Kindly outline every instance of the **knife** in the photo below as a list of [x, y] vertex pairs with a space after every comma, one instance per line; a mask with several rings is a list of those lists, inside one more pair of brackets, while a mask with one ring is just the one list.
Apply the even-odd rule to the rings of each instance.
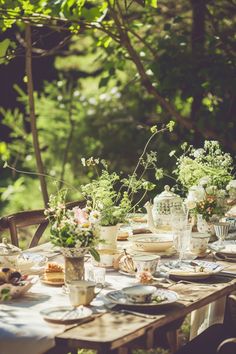
[[142, 313], [134, 311], [123, 309], [119, 310], [116, 310], [116, 312], [131, 314], [136, 316], [148, 319], [157, 319], [157, 317], [152, 315]]

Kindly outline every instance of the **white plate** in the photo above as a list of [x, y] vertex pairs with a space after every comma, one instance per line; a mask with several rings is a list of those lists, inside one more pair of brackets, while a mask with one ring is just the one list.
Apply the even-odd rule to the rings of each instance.
[[216, 252], [219, 252], [224, 255], [231, 257], [236, 257], [236, 240], [228, 240], [224, 241], [224, 248], [220, 249], [219, 250], [218, 243], [219, 242], [215, 242], [213, 243], [208, 245], [210, 249], [211, 249]]
[[166, 299], [158, 303], [154, 301], [153, 301], [149, 303], [135, 303], [128, 301], [125, 295], [122, 290], [118, 290], [112, 291], [106, 294], [105, 297], [112, 303], [121, 305], [125, 307], [154, 307], [160, 307], [166, 305], [171, 304], [177, 301], [178, 300], [178, 296], [176, 292], [170, 290], [162, 289], [157, 289], [154, 295], [152, 296], [159, 296], [164, 298]]
[[162, 265], [161, 264], [160, 270], [165, 272], [169, 274], [172, 278], [178, 279], [189, 280], [196, 280], [205, 279], [213, 275], [218, 273], [224, 269], [224, 267], [213, 262], [210, 262], [198, 260], [192, 260], [188, 261], [184, 261], [180, 264], [178, 264], [178, 261], [173, 261], [167, 262]]
[[43, 310], [40, 312], [44, 319], [49, 322], [63, 324], [68, 324], [78, 322], [85, 319], [89, 318], [92, 314], [92, 310], [86, 307], [81, 306], [77, 308], [70, 307], [66, 306], [68, 307], [53, 307]]
[[64, 280], [58, 281], [54, 281], [46, 279], [44, 275], [43, 274], [40, 278], [41, 282], [44, 284], [54, 286], [60, 286], [64, 285]]

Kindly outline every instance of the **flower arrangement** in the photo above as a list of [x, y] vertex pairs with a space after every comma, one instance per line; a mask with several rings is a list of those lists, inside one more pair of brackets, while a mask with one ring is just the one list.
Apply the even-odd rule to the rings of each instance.
[[[86, 185], [82, 186], [82, 191], [84, 196], [87, 201], [87, 208], [90, 210], [94, 210], [98, 211], [100, 215], [99, 222], [101, 226], [113, 226], [125, 222], [128, 213], [135, 211], [135, 208], [139, 206], [141, 202], [144, 198], [148, 191], [152, 190], [156, 186], [144, 178], [145, 172], [148, 170], [153, 169], [157, 180], [163, 177], [163, 170], [157, 167], [157, 153], [152, 151], [148, 153], [146, 152], [149, 144], [155, 135], [166, 130], [172, 131], [173, 127], [173, 122], [170, 122], [167, 126], [159, 130], [158, 130], [156, 126], [151, 129], [152, 134], [147, 142], [135, 168], [132, 174], [124, 177], [123, 173], [110, 172], [106, 161], [102, 159], [95, 159], [92, 157], [86, 160], [84, 157], [82, 160], [82, 164], [87, 167], [92, 167], [96, 169], [97, 174], [97, 178]], [[139, 196], [138, 200], [134, 201], [138, 194]], [[100, 167], [100, 173], [98, 170]]]
[[[187, 197], [185, 201], [188, 209], [192, 210], [194, 214], [201, 214], [204, 220], [209, 221], [213, 219], [218, 219], [224, 215], [227, 208], [226, 200], [230, 193], [231, 196], [236, 195], [236, 181], [233, 180], [233, 160], [229, 153], [224, 153], [222, 150], [218, 141], [210, 141], [206, 140], [203, 147], [197, 149], [190, 145], [182, 144], [183, 154], [177, 158], [177, 169], [174, 171], [177, 176], [177, 180], [184, 188], [187, 193]], [[171, 154], [174, 155], [175, 151]]]
[[98, 243], [98, 240], [96, 232], [96, 226], [98, 219], [98, 215], [93, 210], [90, 214], [88, 210], [76, 207], [71, 210], [66, 209], [66, 205], [65, 201], [66, 197], [66, 190], [60, 190], [57, 195], [50, 195], [49, 207], [44, 211], [51, 225], [51, 233], [50, 237], [53, 244], [63, 248], [68, 248], [87, 249], [96, 260], [99, 260], [99, 255], [95, 248]]

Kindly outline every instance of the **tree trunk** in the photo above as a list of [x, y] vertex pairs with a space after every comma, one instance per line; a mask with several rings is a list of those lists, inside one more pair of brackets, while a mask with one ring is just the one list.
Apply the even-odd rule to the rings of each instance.
[[33, 93], [34, 91], [33, 85], [32, 68], [32, 51], [31, 32], [31, 28], [30, 24], [26, 24], [25, 34], [26, 50], [26, 64], [27, 86], [29, 109], [30, 122], [34, 149], [36, 159], [37, 171], [39, 175], [40, 183], [45, 207], [47, 207], [49, 199], [48, 196], [47, 187], [44, 174], [44, 168], [41, 156], [41, 153], [39, 144], [37, 127], [36, 120], [35, 110], [34, 97]]
[[[205, 24], [206, 4], [206, 0], [190, 0], [192, 7], [192, 34], [191, 38], [192, 50], [192, 55], [193, 69], [196, 74], [196, 82], [198, 86], [195, 91], [191, 108], [191, 120], [197, 124], [200, 118], [199, 115], [201, 110], [204, 91], [201, 85], [203, 78], [200, 72], [202, 67], [202, 63], [204, 58], [205, 50], [204, 46], [205, 44]], [[197, 129], [195, 131], [195, 143], [199, 143], [199, 141], [202, 136]]]

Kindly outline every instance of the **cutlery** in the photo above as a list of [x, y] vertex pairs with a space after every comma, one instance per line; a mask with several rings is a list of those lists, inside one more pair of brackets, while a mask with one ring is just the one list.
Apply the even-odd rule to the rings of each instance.
[[134, 311], [123, 309], [119, 310], [113, 310], [110, 312], [121, 313], [130, 314], [140, 317], [148, 319], [156, 319], [156, 316], [142, 313]]

